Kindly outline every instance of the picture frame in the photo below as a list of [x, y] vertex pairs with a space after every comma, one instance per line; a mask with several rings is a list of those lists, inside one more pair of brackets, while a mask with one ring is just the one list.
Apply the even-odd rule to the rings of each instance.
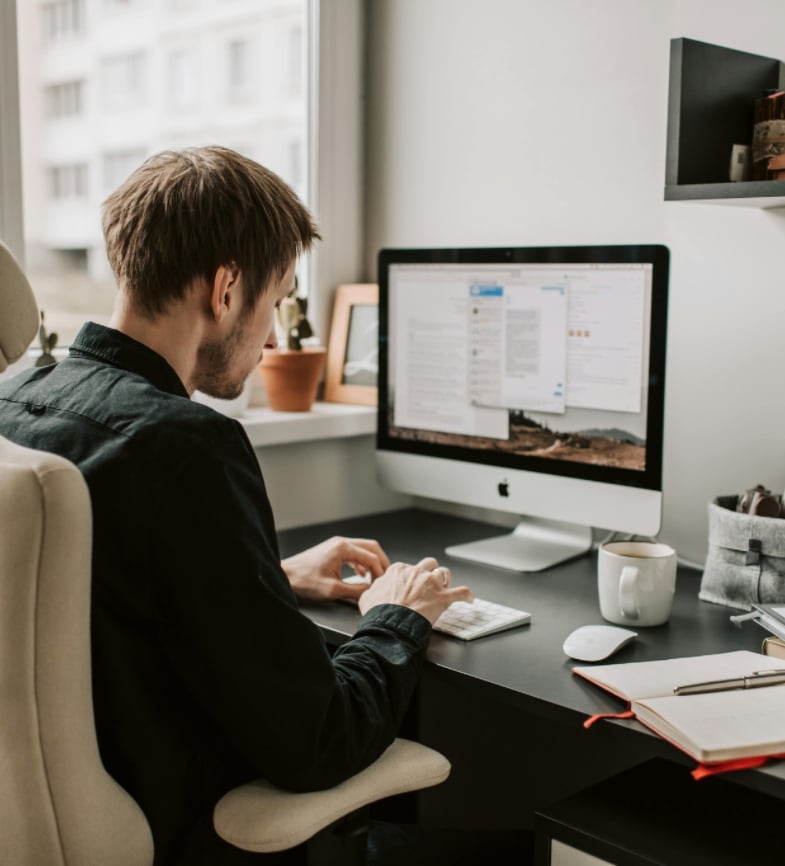
[[379, 296], [377, 284], [340, 284], [336, 290], [328, 347], [324, 398], [326, 402], [333, 402], [373, 406], [377, 404], [378, 349], [378, 310]]

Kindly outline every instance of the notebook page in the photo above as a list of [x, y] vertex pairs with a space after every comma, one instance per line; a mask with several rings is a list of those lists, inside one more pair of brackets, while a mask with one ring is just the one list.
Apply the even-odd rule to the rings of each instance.
[[649, 724], [666, 738], [681, 746], [699, 761], [719, 761], [737, 758], [779, 753], [785, 750], [785, 685], [748, 689], [648, 699], [635, 704], [634, 709], [639, 720], [645, 724]]

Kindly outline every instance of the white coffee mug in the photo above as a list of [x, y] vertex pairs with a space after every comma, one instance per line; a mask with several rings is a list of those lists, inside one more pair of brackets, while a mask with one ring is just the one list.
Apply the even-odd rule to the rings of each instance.
[[602, 545], [599, 550], [598, 561], [598, 584], [600, 611], [604, 620], [623, 625], [654, 626], [666, 622], [670, 615], [675, 587], [677, 564], [676, 551], [667, 544], [644, 541], [616, 541]]

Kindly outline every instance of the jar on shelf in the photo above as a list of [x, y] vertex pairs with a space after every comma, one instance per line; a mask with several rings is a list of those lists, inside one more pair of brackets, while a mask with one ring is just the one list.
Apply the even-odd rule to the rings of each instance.
[[778, 180], [785, 179], [785, 90], [770, 90], [754, 100], [754, 122], [752, 146], [752, 180]]

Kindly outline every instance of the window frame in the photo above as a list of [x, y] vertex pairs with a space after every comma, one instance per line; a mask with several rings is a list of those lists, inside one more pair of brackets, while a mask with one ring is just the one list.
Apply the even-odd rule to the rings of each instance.
[[310, 305], [312, 312], [311, 317], [322, 343], [326, 344], [329, 332], [329, 318], [336, 287], [344, 283], [361, 282], [363, 274], [364, 206], [362, 191], [364, 172], [364, 109], [363, 98], [365, 23], [365, 0], [346, 0], [342, 3], [311, 1], [309, 39], [317, 42], [308, 47], [313, 61], [309, 66], [309, 193], [310, 205], [319, 223], [323, 239], [311, 255]]
[[9, 248], [20, 263], [24, 267], [24, 242], [22, 214], [21, 149], [19, 101], [16, 8], [15, 0], [0, 0], [0, 115], [3, 119], [0, 129], [0, 238]]

